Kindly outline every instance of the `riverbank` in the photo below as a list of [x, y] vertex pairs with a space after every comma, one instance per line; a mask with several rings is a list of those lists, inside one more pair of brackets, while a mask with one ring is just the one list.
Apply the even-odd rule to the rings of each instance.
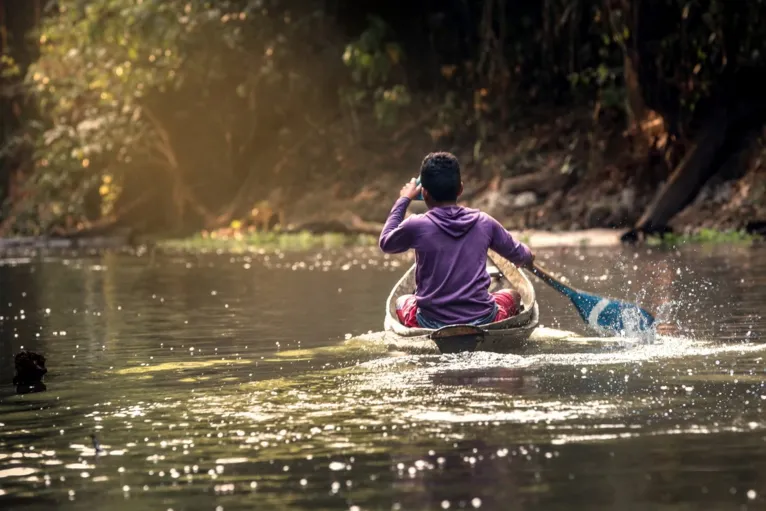
[[[515, 129], [476, 151], [468, 139], [452, 141], [450, 145], [438, 144], [458, 155], [463, 169], [464, 193], [459, 203], [486, 211], [533, 248], [585, 246], [617, 247], [662, 190], [662, 184], [669, 179], [668, 163], [653, 159], [631, 134], [625, 133], [603, 121], [592, 121], [585, 110], [568, 112], [553, 112], [520, 120]], [[106, 229], [77, 232], [73, 237], [32, 237], [0, 238], [0, 252], [14, 252], [32, 249], [106, 249], [143, 246], [171, 252], [245, 251], [272, 250], [292, 251], [374, 245], [401, 185], [415, 175], [425, 148], [437, 149], [430, 135], [413, 130], [411, 139], [396, 152], [358, 150], [345, 154], [343, 179], [327, 168], [303, 187], [287, 186], [274, 188], [267, 197], [227, 224], [182, 237], [168, 236], [168, 231], [126, 219]], [[665, 236], [652, 235], [636, 241], [653, 245], [716, 244], [756, 244], [766, 232], [766, 133], [739, 159], [735, 171], [712, 177], [692, 201], [669, 221]], [[408, 213], [426, 212], [423, 202], [412, 202]]]
[[[363, 234], [359, 235], [339, 234], [314, 234], [303, 232], [279, 234], [275, 233], [223, 236], [200, 235], [180, 240], [165, 240], [157, 243], [157, 248], [175, 251], [215, 251], [282, 250], [287, 251], [376, 245], [378, 240], [377, 236]], [[541, 230], [511, 230], [516, 238], [535, 249], [554, 248], [589, 247], [616, 248], [624, 245], [622, 239], [623, 231], [618, 229], [583, 229], [585, 230], [556, 232]], [[679, 235], [651, 236], [644, 241], [647, 245], [672, 247], [686, 245], [736, 245], [745, 246], [754, 245], [762, 241], [762, 237], [742, 231], [717, 231], [709, 229], [701, 229], [687, 234]]]
[[[645, 134], [624, 131], [625, 119], [593, 119], [593, 112], [585, 107], [568, 111], [547, 109], [525, 112], [511, 128], [479, 143], [470, 132], [435, 138], [423, 120], [408, 126], [408, 138], [402, 142], [381, 140], [374, 148], [344, 141], [342, 158], [317, 157], [310, 177], [298, 178], [288, 171], [234, 208], [229, 208], [209, 222], [188, 211], [186, 223], [169, 223], [158, 214], [162, 208], [143, 208], [134, 203], [110, 217], [85, 222], [75, 228], [50, 230], [66, 238], [8, 238], [0, 246], [86, 246], [124, 231], [172, 249], [213, 249], [242, 250], [251, 246], [293, 250], [373, 242], [378, 235], [402, 184], [417, 174], [420, 162], [427, 151], [448, 150], [456, 154], [461, 162], [464, 191], [459, 203], [487, 212], [514, 233], [523, 233], [541, 246], [581, 245], [610, 246], [619, 244], [622, 235], [641, 225], [658, 201], [663, 203], [659, 217], [653, 215], [652, 225], [672, 234], [665, 242], [729, 242], [749, 239], [749, 234], [766, 234], [766, 131], [747, 148], [738, 150], [727, 167], [710, 179], [690, 198], [667, 193], [666, 185], [677, 177], [676, 170], [683, 169], [657, 141], [647, 145], [647, 137], [666, 136], [647, 127]], [[422, 202], [413, 202], [408, 211], [421, 214], [426, 209]], [[167, 241], [174, 233], [199, 232], [187, 238]], [[10, 217], [2, 234], [37, 231], [13, 231]], [[289, 160], [294, 166], [301, 162], [300, 156]], [[333, 140], [345, 140], [338, 134]]]
[[[534, 233], [544, 244], [560, 243], [541, 233], [552, 233], [570, 243], [614, 244], [613, 231], [627, 232], [641, 223], [660, 201], [662, 212], [653, 211], [652, 217], [676, 242], [705, 241], [722, 237], [714, 233], [765, 233], [766, 223], [766, 131], [757, 141], [733, 155], [731, 162], [690, 197], [678, 195], [664, 185], [678, 180], [684, 169], [659, 143], [646, 144], [646, 137], [667, 135], [660, 132], [626, 133], [619, 123], [592, 119], [587, 110], [568, 112], [547, 112], [546, 116], [522, 118], [512, 132], [503, 134], [477, 151], [475, 141], [469, 138], [436, 143], [428, 137], [414, 134], [411, 141], [397, 151], [349, 152], [344, 161], [344, 179], [340, 180], [328, 168], [325, 181], [318, 177], [311, 186], [277, 188], [248, 215], [234, 221], [241, 226], [273, 227], [277, 225], [284, 231], [336, 232], [377, 235], [403, 183], [415, 176], [425, 150], [444, 149], [454, 152], [461, 160], [465, 190], [460, 203], [487, 212], [513, 231]], [[424, 204], [415, 202], [409, 207], [412, 214], [425, 211]], [[724, 241], [747, 235], [722, 236]]]
[[[321, 249], [333, 249], [376, 246], [378, 237], [370, 234], [347, 234], [335, 233], [313, 234], [309, 232], [289, 233], [251, 233], [233, 232], [229, 229], [223, 232], [201, 233], [190, 237], [174, 239], [133, 239], [123, 236], [84, 238], [73, 239], [24, 237], [0, 239], [0, 255], [14, 256], [23, 253], [64, 250], [70, 251], [137, 250], [142, 253], [151, 250], [170, 253], [208, 253], [213, 252], [236, 253], [259, 252], [296, 252]], [[617, 248], [625, 244], [621, 240], [623, 231], [616, 229], [583, 229], [585, 230], [557, 232], [541, 230], [528, 230], [512, 231], [516, 237], [534, 249], [584, 247]], [[763, 237], [740, 231], [719, 231], [703, 229], [686, 235], [670, 235], [650, 237], [643, 241], [646, 245], [672, 247], [680, 246], [723, 245], [754, 246], [763, 242]]]

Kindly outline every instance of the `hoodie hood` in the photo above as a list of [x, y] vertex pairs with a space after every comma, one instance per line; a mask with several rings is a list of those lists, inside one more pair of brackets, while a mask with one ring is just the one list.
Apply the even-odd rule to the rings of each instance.
[[449, 206], [445, 207], [439, 207], [430, 210], [424, 215], [444, 232], [454, 238], [460, 238], [472, 229], [479, 219], [480, 215], [480, 211], [459, 206]]

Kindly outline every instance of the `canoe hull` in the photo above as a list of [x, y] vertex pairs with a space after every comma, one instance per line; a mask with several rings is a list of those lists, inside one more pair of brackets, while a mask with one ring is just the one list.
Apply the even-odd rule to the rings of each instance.
[[[534, 288], [528, 278], [515, 266], [501, 257], [490, 253], [488, 260], [488, 266], [492, 280], [490, 291], [512, 288], [521, 293], [523, 309], [518, 315], [500, 322], [493, 323], [480, 327], [482, 334], [474, 341], [447, 343], [451, 348], [441, 350], [446, 352], [465, 351], [476, 351], [511, 352], [523, 349], [530, 336], [539, 323], [539, 309]], [[439, 330], [420, 328], [408, 328], [401, 324], [396, 315], [396, 301], [400, 296], [412, 293], [415, 288], [414, 274], [416, 266], [412, 265], [394, 287], [387, 300], [384, 327], [385, 342], [403, 346], [409, 344], [412, 349], [417, 345], [426, 351], [432, 351], [436, 343], [431, 339]]]

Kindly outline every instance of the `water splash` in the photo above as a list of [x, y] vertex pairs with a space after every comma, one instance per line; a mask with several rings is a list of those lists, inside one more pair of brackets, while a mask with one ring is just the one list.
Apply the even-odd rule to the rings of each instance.
[[713, 341], [697, 340], [686, 337], [656, 334], [652, 343], [636, 342], [636, 338], [625, 337], [621, 349], [592, 349], [586, 352], [576, 353], [541, 353], [526, 355], [506, 354], [480, 351], [454, 354], [410, 355], [401, 355], [371, 360], [361, 363], [359, 367], [376, 371], [414, 369], [435, 373], [447, 370], [470, 370], [500, 368], [520, 368], [539, 367], [547, 365], [570, 365], [574, 367], [588, 365], [636, 364], [655, 360], [701, 356], [708, 356], [727, 353], [752, 353], [766, 350], [766, 344], [756, 343], [719, 344]]

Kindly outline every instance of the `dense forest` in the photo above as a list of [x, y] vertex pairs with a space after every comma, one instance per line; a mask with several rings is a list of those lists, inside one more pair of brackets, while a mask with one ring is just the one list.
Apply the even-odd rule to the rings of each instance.
[[462, 159], [467, 202], [491, 210], [513, 228], [636, 227], [634, 232], [663, 230], [677, 217], [687, 224], [753, 229], [766, 206], [766, 183], [762, 178], [766, 33], [766, 6], [763, 1], [683, 0], [458, 0], [417, 2], [328, 0], [2, 0], [0, 6], [2, 66], [0, 194], [4, 201], [0, 236], [54, 234], [66, 236], [128, 228], [138, 232], [178, 234], [244, 223], [264, 228], [317, 225], [360, 230], [381, 221], [403, 179], [415, 174], [422, 155], [433, 150], [452, 150]]

